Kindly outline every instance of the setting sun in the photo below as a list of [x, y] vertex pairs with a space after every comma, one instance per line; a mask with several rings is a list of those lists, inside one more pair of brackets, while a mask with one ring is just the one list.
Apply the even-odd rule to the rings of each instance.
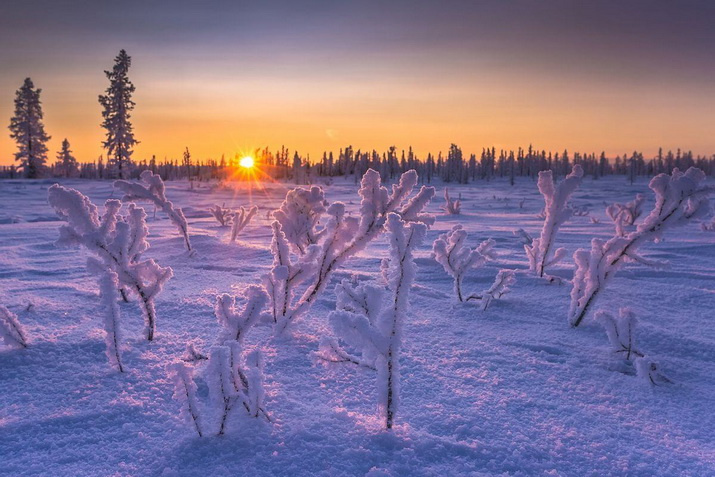
[[255, 163], [253, 157], [249, 156], [245, 156], [240, 159], [239, 164], [241, 167], [246, 168], [250, 168], [254, 167]]

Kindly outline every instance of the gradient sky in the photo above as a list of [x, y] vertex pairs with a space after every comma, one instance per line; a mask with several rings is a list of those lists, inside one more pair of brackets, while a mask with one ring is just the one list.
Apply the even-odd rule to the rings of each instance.
[[[113, 1], [20, 1], [0, 3], [0, 123], [6, 128], [13, 110], [14, 92], [29, 75], [41, 89], [52, 161], [63, 137], [68, 137], [79, 161], [94, 160], [102, 153], [99, 96], [108, 84], [102, 70], [110, 68], [119, 49], [125, 48], [134, 60], [129, 76], [136, 86], [134, 122], [138, 145], [134, 158], [179, 156], [187, 145], [195, 158], [219, 157], [261, 146], [276, 148], [282, 144], [317, 159], [322, 151], [352, 144], [355, 148], [383, 150], [393, 144], [401, 149], [412, 145], [418, 153], [445, 151], [453, 141], [467, 152], [479, 152], [483, 146], [513, 148], [533, 143], [537, 148], [619, 154], [637, 149], [653, 155], [658, 147], [691, 149], [696, 154], [715, 154], [715, 1], [388, 1]], [[0, 164], [10, 164], [15, 147], [6, 130], [0, 137]]]

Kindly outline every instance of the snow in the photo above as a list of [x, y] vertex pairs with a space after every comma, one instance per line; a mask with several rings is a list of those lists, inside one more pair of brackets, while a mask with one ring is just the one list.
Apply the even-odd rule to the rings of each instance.
[[[669, 230], [661, 244], [645, 243], [638, 251], [650, 259], [671, 262], [665, 271], [628, 263], [599, 298], [599, 308], [611, 313], [627, 305], [638, 317], [638, 347], [648, 352], [648, 360], [635, 363], [641, 378], [614, 366], [610, 343], [599, 321], [588, 317], [577, 330], [567, 326], [570, 284], [551, 284], [530, 274], [522, 243], [511, 231], [522, 228], [533, 237], [541, 230], [543, 201], [533, 180], [518, 177], [513, 189], [506, 178], [464, 186], [449, 184], [451, 194], [461, 194], [461, 216], [445, 215], [435, 200], [424, 211], [438, 216], [415, 255], [418, 272], [410, 294], [400, 357], [400, 409], [393, 432], [384, 431], [376, 413], [375, 372], [355, 366], [321, 366], [313, 356], [323, 338], [331, 335], [328, 314], [336, 308], [335, 284], [354, 275], [362, 281], [379, 284], [381, 260], [388, 255], [387, 235], [378, 236], [334, 273], [330, 284], [286, 337], [274, 337], [270, 327], [257, 324], [243, 339], [243, 348], [254, 365], [263, 364], [264, 396], [257, 396], [273, 422], [236, 412], [229, 417], [225, 435], [200, 437], [173, 396], [177, 387], [177, 367], [189, 344], [205, 356], [218, 341], [222, 328], [213, 312], [218, 294], [237, 296], [236, 309], [243, 306], [241, 290], [260, 283], [272, 268], [270, 211], [278, 209], [291, 185], [276, 183], [236, 190], [206, 183], [166, 182], [166, 194], [186, 215], [195, 255], [190, 257], [176, 228], [162, 213], [147, 218], [150, 248], [142, 255], [175, 271], [155, 300], [159, 319], [154, 342], [143, 339], [143, 320], [135, 299], [121, 304], [124, 374], [107, 364], [104, 327], [105, 310], [98, 294], [97, 279], [85, 266], [87, 251], [55, 247], [61, 223], [47, 202], [47, 189], [54, 181], [0, 181], [0, 302], [16, 315], [28, 338], [28, 349], [0, 348], [0, 475], [266, 475], [711, 475], [715, 473], [715, 383], [712, 379], [715, 345], [712, 311], [715, 303], [715, 237], [695, 222]], [[557, 242], [569, 253], [548, 272], [567, 281], [574, 275], [571, 254], [595, 238], [607, 240], [615, 233], [604, 208], [611, 203], [625, 204], [644, 193], [646, 212], [655, 202], [645, 179], [630, 186], [622, 176], [585, 180], [571, 198], [573, 206], [588, 207], [589, 216], [574, 216], [561, 226]], [[474, 244], [493, 237], [499, 256], [478, 272], [465, 275], [465, 289], [487, 290], [500, 269], [516, 269], [519, 277], [509, 293], [483, 311], [477, 302], [454, 303], [452, 279], [430, 255], [432, 241], [461, 223]], [[233, 244], [228, 227], [221, 227], [208, 211], [213, 204], [225, 204], [229, 208], [256, 205], [259, 211]], [[343, 201], [348, 215], [357, 218], [360, 205], [354, 180], [336, 179], [323, 189], [328, 202]], [[62, 185], [80, 190], [96, 205], [120, 196], [110, 182], [63, 180]], [[206, 400], [208, 388], [199, 379], [196, 394]], [[183, 392], [193, 392], [188, 379]]]

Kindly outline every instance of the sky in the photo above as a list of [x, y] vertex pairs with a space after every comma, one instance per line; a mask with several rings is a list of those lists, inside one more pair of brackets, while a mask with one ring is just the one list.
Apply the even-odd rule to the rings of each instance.
[[[446, 150], [455, 142], [467, 153], [479, 153], [483, 147], [512, 148], [532, 144], [538, 149], [608, 153], [613, 156], [637, 150], [653, 156], [659, 148], [692, 150], [696, 154], [715, 154], [715, 1], [452, 1], [340, 1], [263, 0], [259, 1], [24, 1], [0, 2], [0, 124], [6, 129], [12, 115], [14, 94], [28, 75], [41, 90], [51, 161], [65, 136], [80, 161], [94, 161], [102, 152], [101, 110], [97, 98], [109, 84], [103, 73], [123, 47], [133, 59], [129, 75], [136, 87], [133, 122], [139, 142], [133, 158], [179, 158], [187, 146], [196, 159], [228, 157], [260, 147], [287, 147], [317, 159], [323, 152], [351, 145], [356, 149], [413, 148], [419, 155]], [[12, 164], [15, 147], [7, 129], [0, 136], [0, 164]]]

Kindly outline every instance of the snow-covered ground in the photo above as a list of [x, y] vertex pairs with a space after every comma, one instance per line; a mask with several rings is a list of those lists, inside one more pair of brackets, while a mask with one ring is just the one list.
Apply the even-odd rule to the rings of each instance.
[[[212, 311], [216, 295], [260, 283], [271, 264], [269, 212], [278, 207], [290, 185], [278, 184], [232, 190], [204, 184], [191, 190], [186, 182], [168, 183], [167, 196], [186, 212], [196, 255], [189, 257], [172, 223], [148, 206], [151, 248], [146, 255], [175, 271], [157, 301], [157, 339], [149, 344], [142, 337], [143, 322], [136, 302], [121, 304], [125, 334], [124, 359], [128, 372], [119, 375], [106, 360], [96, 279], [87, 272], [85, 251], [55, 248], [60, 222], [47, 203], [47, 189], [54, 181], [0, 181], [0, 302], [18, 315], [31, 340], [26, 350], [0, 349], [0, 475], [291, 475], [574, 475], [715, 475], [715, 325], [715, 234], [692, 224], [669, 233], [661, 244], [649, 244], [641, 251], [651, 258], [671, 261], [670, 269], [654, 270], [632, 264], [618, 274], [597, 307], [613, 312], [627, 304], [639, 315], [638, 347], [657, 359], [674, 385], [652, 387], [611, 356], [605, 330], [591, 319], [576, 330], [567, 325], [570, 284], [556, 285], [520, 272], [512, 292], [482, 312], [478, 305], [456, 303], [451, 279], [429, 254], [435, 237], [462, 222], [474, 247], [488, 237], [495, 239], [498, 260], [466, 275], [464, 289], [468, 292], [487, 289], [499, 268], [527, 269], [528, 265], [522, 245], [511, 232], [519, 227], [538, 235], [543, 201], [533, 181], [523, 178], [512, 189], [505, 180], [450, 187], [451, 196], [462, 195], [462, 216], [443, 216], [442, 185], [428, 210], [439, 215], [417, 256], [418, 275], [412, 291], [402, 357], [402, 400], [394, 432], [384, 432], [376, 416], [375, 373], [348, 366], [323, 366], [312, 354], [330, 329], [326, 315], [336, 307], [332, 285], [287, 339], [275, 339], [266, 326], [251, 330], [246, 345], [263, 349], [266, 359], [267, 409], [274, 423], [235, 415], [225, 436], [200, 438], [181, 419], [166, 366], [180, 358], [189, 340], [204, 352], [215, 342], [220, 328]], [[646, 212], [654, 199], [643, 178], [632, 186], [620, 177], [584, 181], [571, 203], [590, 207], [590, 215], [571, 218], [560, 230], [556, 243], [569, 249], [568, 257], [550, 272], [568, 281], [573, 273], [572, 251], [588, 246], [592, 237], [610, 238], [615, 228], [604, 212], [606, 203], [630, 201], [639, 192], [647, 195]], [[214, 204], [259, 206], [259, 212], [234, 244], [228, 242], [230, 227], [220, 227], [207, 210]], [[376, 278], [388, 246], [382, 236], [336, 274], [333, 281], [353, 275]], [[97, 204], [118, 196], [110, 182], [62, 181], [88, 195]], [[344, 200], [352, 212], [359, 204], [355, 182], [338, 180], [325, 189], [328, 200]]]

